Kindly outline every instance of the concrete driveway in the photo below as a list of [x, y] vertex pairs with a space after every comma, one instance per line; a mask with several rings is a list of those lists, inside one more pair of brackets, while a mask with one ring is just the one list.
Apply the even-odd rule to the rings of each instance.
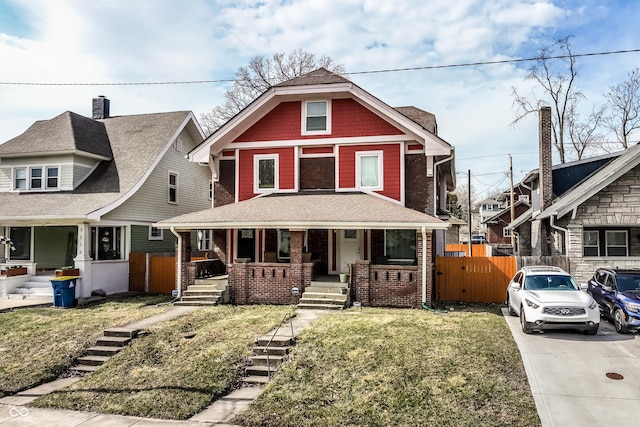
[[[509, 316], [504, 307], [503, 313], [520, 350], [525, 368], [540, 417], [543, 426], [592, 426], [637, 425], [640, 405], [640, 335], [618, 335], [611, 323], [602, 319], [597, 336], [588, 336], [576, 331], [549, 331], [527, 335], [522, 332], [518, 318]], [[613, 373], [621, 375], [623, 379], [614, 379], [607, 377]]]

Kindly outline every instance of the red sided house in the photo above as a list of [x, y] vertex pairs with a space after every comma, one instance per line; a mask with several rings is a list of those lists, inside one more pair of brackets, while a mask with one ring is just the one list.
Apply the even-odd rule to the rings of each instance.
[[[332, 286], [348, 298], [343, 302], [355, 301], [371, 306], [417, 307], [431, 304], [434, 255], [444, 251], [447, 223], [435, 214], [445, 208], [446, 192], [455, 188], [454, 149], [437, 135], [435, 116], [414, 107], [392, 108], [346, 79], [323, 68], [274, 86], [264, 93], [189, 153], [190, 161], [209, 165], [212, 173], [213, 208], [158, 222], [156, 226], [170, 229], [178, 236], [178, 289], [182, 294], [202, 273], [197, 261], [190, 263], [190, 249], [206, 250], [225, 265], [230, 300], [237, 304], [269, 303], [282, 304], [301, 303], [314, 297], [331, 301], [330, 297], [317, 295]], [[190, 230], [197, 230], [198, 242], [190, 242]]]

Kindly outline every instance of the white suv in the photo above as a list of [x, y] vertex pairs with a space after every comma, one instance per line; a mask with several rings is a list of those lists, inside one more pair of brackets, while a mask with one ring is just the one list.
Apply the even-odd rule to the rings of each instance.
[[597, 304], [592, 297], [581, 289], [570, 274], [558, 267], [546, 266], [532, 266], [521, 268], [509, 283], [507, 291], [507, 303], [509, 314], [515, 316], [519, 316], [523, 332], [528, 334], [534, 330], [553, 329], [579, 329], [590, 335], [597, 335], [600, 319], [600, 312]]

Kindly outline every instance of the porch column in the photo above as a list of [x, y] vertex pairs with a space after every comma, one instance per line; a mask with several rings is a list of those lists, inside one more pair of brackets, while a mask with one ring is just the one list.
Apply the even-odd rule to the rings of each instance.
[[[181, 231], [177, 233], [180, 235], [179, 241], [176, 241], [176, 261], [182, 267], [176, 270], [181, 272], [181, 275], [176, 274], [176, 288], [179, 292], [179, 295], [182, 295], [182, 291], [186, 289], [189, 284], [188, 264], [191, 260], [191, 235], [190, 231]], [[181, 240], [181, 245], [177, 244]], [[192, 276], [190, 279], [196, 280]]]
[[304, 279], [302, 260], [302, 256], [305, 230], [290, 230], [290, 256], [291, 284], [292, 287], [298, 287], [300, 295], [304, 290], [304, 284], [303, 277]]
[[87, 223], [77, 224], [77, 253], [74, 259], [74, 266], [79, 269], [81, 278], [78, 282], [76, 297], [81, 298], [89, 297], [91, 295], [92, 287], [92, 260], [90, 255], [91, 247], [91, 226]]
[[213, 252], [223, 264], [227, 265], [227, 241], [226, 237], [227, 235], [226, 230], [213, 230]]

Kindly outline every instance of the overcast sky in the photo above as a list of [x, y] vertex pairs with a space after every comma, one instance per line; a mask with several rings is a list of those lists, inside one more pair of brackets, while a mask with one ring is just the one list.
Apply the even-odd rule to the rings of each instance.
[[[197, 116], [222, 102], [222, 93], [232, 85], [225, 81], [202, 84], [161, 85], [79, 86], [16, 85], [6, 83], [113, 83], [228, 80], [254, 56], [290, 52], [298, 48], [320, 55], [329, 55], [349, 73], [439, 66], [535, 57], [540, 48], [558, 38], [572, 35], [575, 54], [639, 49], [640, 6], [636, 0], [300, 0], [222, 1], [126, 0], [0, 0], [0, 143], [23, 133], [36, 120], [50, 119], [67, 110], [90, 117], [92, 97], [105, 94], [111, 101], [112, 116], [189, 109]], [[523, 93], [531, 93], [532, 83], [524, 79], [531, 62], [348, 75], [351, 80], [392, 107], [412, 105], [436, 114], [440, 136], [456, 148], [458, 184], [466, 183], [467, 170], [471, 169], [472, 183], [481, 197], [508, 186], [509, 153], [513, 156], [514, 178], [516, 182], [537, 165], [537, 118], [532, 115], [515, 128], [509, 127], [514, 118], [512, 87], [517, 86]], [[582, 57], [578, 86], [585, 93], [587, 105], [604, 103], [603, 93], [627, 78], [627, 73], [640, 65], [640, 53]]]

